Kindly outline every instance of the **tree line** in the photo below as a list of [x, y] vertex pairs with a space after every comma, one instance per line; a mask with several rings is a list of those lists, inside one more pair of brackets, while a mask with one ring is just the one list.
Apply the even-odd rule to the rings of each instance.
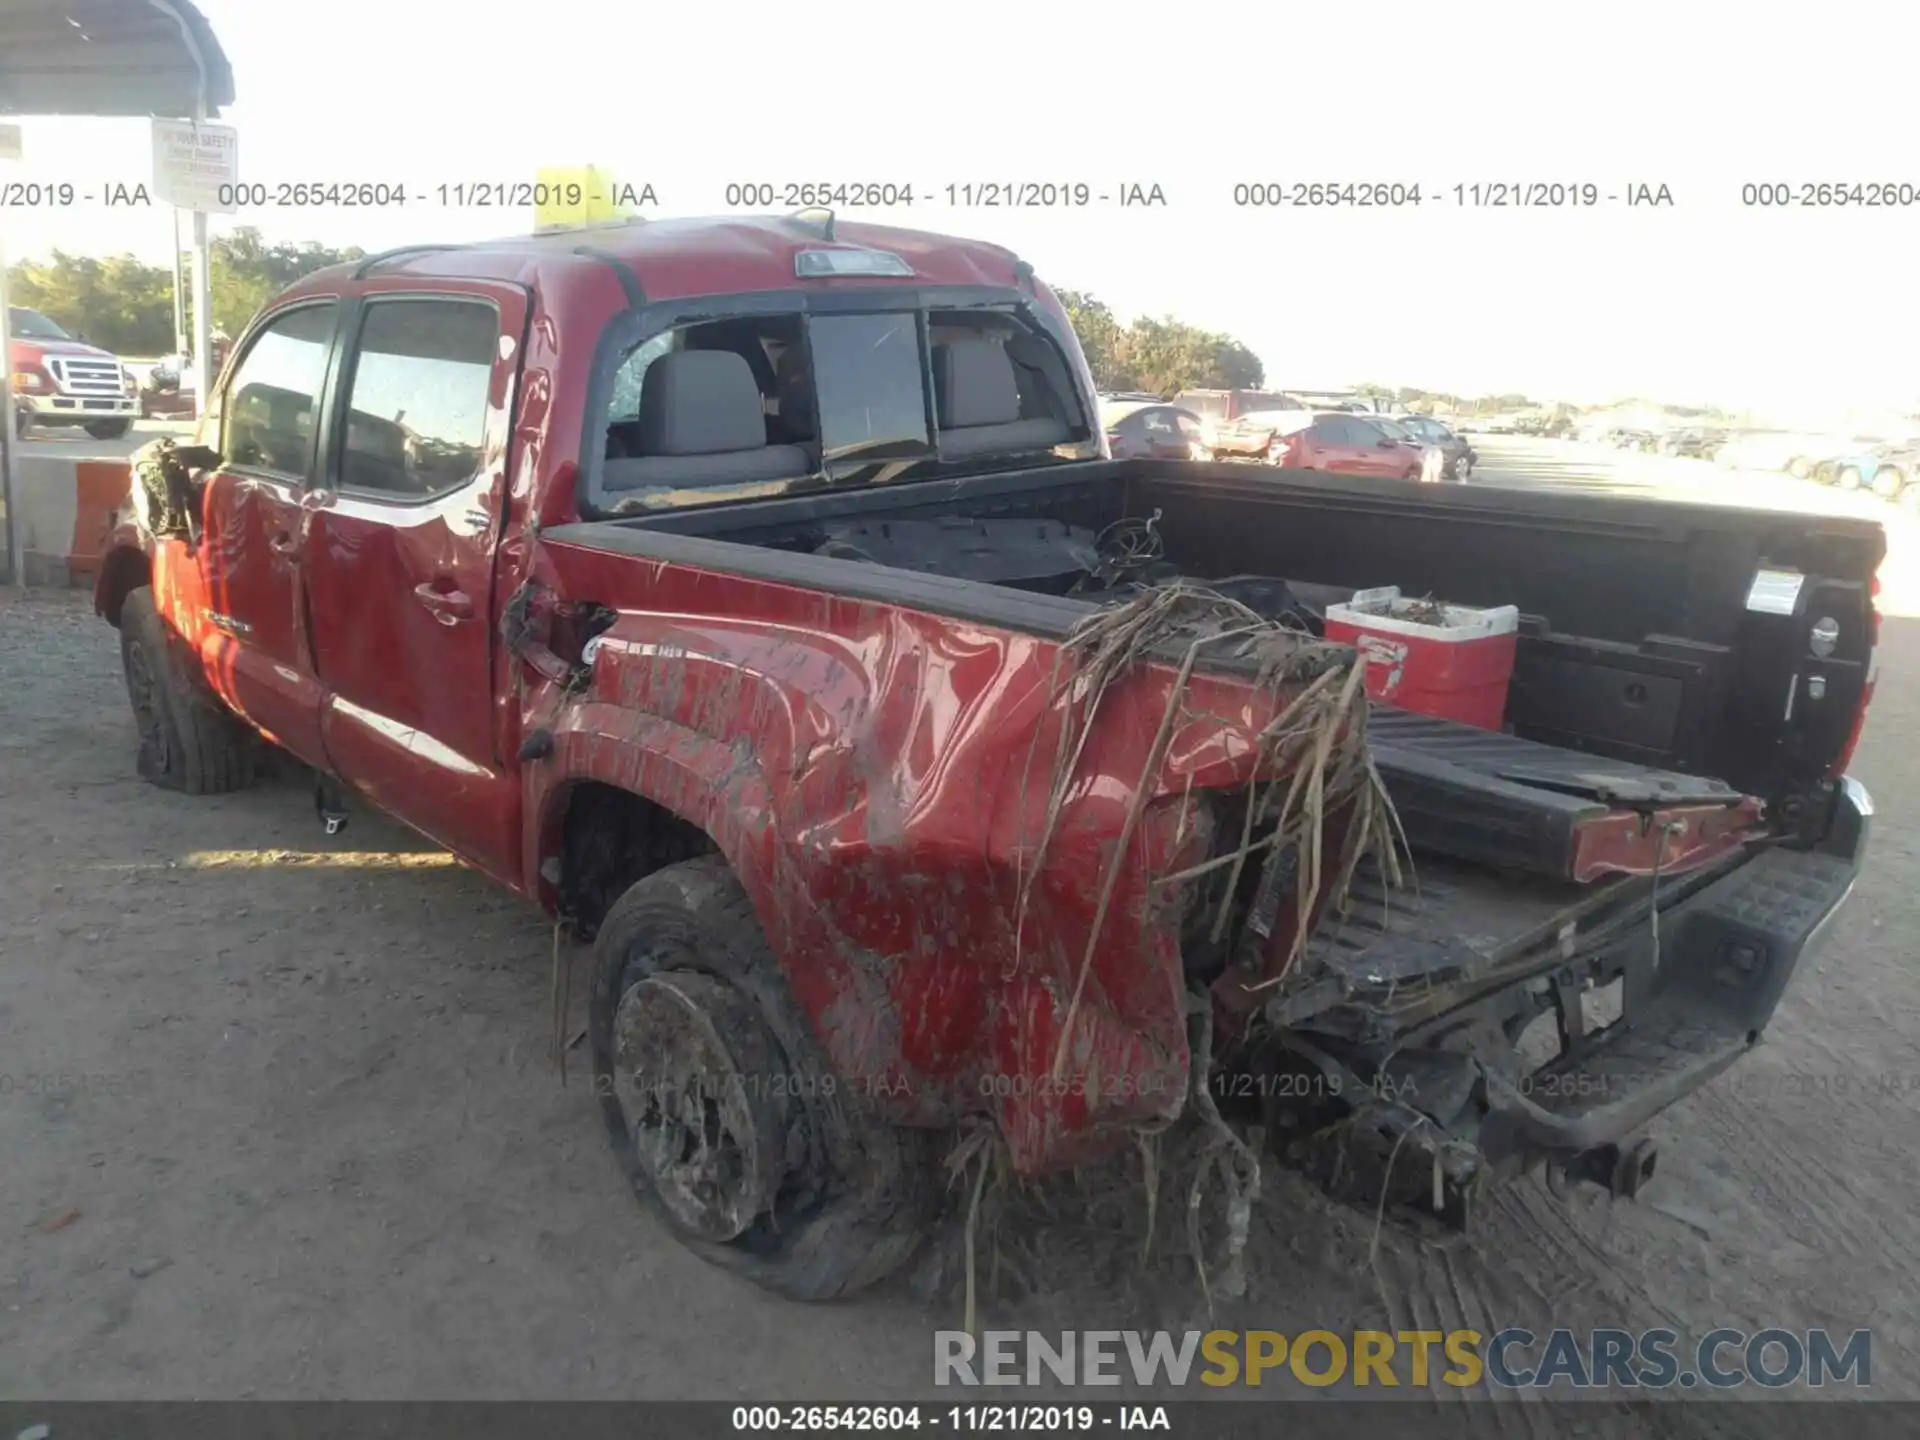
[[[18, 261], [8, 273], [12, 303], [43, 312], [65, 328], [118, 355], [133, 357], [159, 356], [174, 349], [172, 273], [127, 254], [104, 259], [55, 251], [49, 261]], [[1087, 292], [1055, 289], [1071, 319], [1100, 390], [1148, 392], [1168, 397], [1186, 389], [1259, 389], [1266, 380], [1261, 360], [1240, 340], [1168, 317], [1140, 317], [1124, 327], [1106, 304]], [[315, 270], [365, 256], [360, 247], [336, 248], [313, 242], [268, 244], [256, 228], [242, 227], [211, 241], [210, 278], [213, 327], [236, 337], [253, 315], [280, 290]], [[1392, 400], [1404, 408], [1479, 411], [1531, 409], [1536, 403], [1521, 395], [1466, 397], [1404, 387], [1361, 385], [1356, 393]]]
[[[74, 255], [56, 250], [47, 262], [24, 260], [9, 268], [10, 303], [39, 311], [69, 331], [123, 357], [152, 357], [169, 353], [175, 348], [172, 271], [126, 254], [104, 258]], [[235, 337], [264, 303], [296, 280], [325, 266], [365, 257], [359, 247], [339, 249], [311, 242], [268, 244], [256, 229], [243, 227], [210, 242], [210, 282], [212, 327]], [[187, 325], [190, 337], [193, 324], [189, 297]]]

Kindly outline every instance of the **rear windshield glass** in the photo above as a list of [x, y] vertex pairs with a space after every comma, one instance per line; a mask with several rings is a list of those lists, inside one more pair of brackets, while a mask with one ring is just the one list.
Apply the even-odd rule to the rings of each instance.
[[822, 455], [826, 462], [893, 458], [924, 453], [930, 443], [918, 319], [915, 314], [814, 316], [808, 330], [819, 411]]

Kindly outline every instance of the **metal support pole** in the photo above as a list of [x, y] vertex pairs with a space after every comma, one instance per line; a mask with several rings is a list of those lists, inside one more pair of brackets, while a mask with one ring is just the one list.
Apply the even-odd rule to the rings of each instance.
[[180, 212], [178, 207], [171, 207], [172, 238], [172, 257], [174, 342], [175, 354], [183, 356], [188, 347], [186, 290], [187, 278], [183, 261], [184, 248], [180, 224]]
[[196, 380], [195, 391], [195, 415], [196, 421], [205, 414], [215, 377], [212, 373], [211, 337], [210, 260], [208, 236], [208, 218], [205, 212], [193, 213], [193, 347]]
[[19, 531], [19, 512], [15, 502], [14, 463], [17, 452], [12, 385], [11, 334], [10, 329], [7, 261], [4, 242], [4, 232], [0, 230], [0, 362], [6, 366], [0, 387], [0, 507], [4, 507], [5, 555], [8, 577], [13, 585], [24, 592], [26, 581]]

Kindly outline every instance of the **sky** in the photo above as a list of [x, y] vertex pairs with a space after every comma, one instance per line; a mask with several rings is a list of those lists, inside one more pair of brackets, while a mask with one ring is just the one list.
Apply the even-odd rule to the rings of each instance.
[[[1793, 411], [1920, 404], [1920, 103], [1872, 59], [1913, 54], [1920, 18], [1911, 8], [1846, 0], [1789, 10], [1619, 0], [1603, 8], [1527, 3], [1377, 4], [1312, 10], [1237, 1], [1149, 11], [980, 0], [962, 7], [734, 0], [725, 8], [556, 0], [450, 24], [444, 0], [333, 0], [327, 7], [202, 0], [234, 67], [241, 180], [399, 183], [414, 199], [386, 210], [254, 209], [212, 225], [254, 224], [272, 239], [380, 246], [524, 232], [531, 212], [438, 204], [437, 187], [532, 180], [543, 165], [596, 164], [658, 196], [657, 215], [724, 214], [729, 182], [875, 182], [912, 187], [915, 205], [862, 217], [1008, 243], [1054, 284], [1094, 293], [1123, 316], [1170, 314], [1247, 342], [1276, 386], [1328, 387], [1369, 381], [1472, 393], [1519, 392], [1592, 404], [1628, 396]], [[83, 193], [152, 179], [146, 122], [27, 119], [18, 181], [72, 181]], [[173, 212], [95, 203], [0, 212], [7, 256], [130, 251], [164, 263]], [[1158, 185], [1165, 206], [1010, 209], [946, 204], [946, 186], [1053, 181], [1105, 194]], [[1420, 207], [1357, 210], [1236, 206], [1236, 184], [1418, 183]], [[1744, 206], [1743, 184], [1904, 184], [1914, 202], [1901, 209]], [[1594, 184], [1602, 203], [1578, 209], [1472, 206], [1454, 188], [1517, 183]], [[1633, 186], [1668, 187], [1672, 206], [1627, 206]]]

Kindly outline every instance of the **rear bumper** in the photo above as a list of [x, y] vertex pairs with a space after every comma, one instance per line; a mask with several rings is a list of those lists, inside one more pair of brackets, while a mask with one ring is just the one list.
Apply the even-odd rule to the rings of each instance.
[[[1329, 1084], [1376, 1100], [1355, 1117], [1350, 1137], [1371, 1160], [1355, 1168], [1349, 1186], [1437, 1212], [1451, 1223], [1466, 1224], [1469, 1198], [1486, 1183], [1545, 1162], [1628, 1195], [1652, 1174], [1652, 1147], [1630, 1139], [1654, 1118], [1731, 1066], [1757, 1045], [1797, 967], [1824, 943], [1863, 866], [1874, 810], [1865, 788], [1849, 778], [1839, 786], [1828, 838], [1818, 849], [1767, 849], [1657, 911], [1603, 952], [1526, 979], [1461, 1016], [1482, 1029], [1471, 1049], [1376, 1048], [1381, 1064], [1369, 1066], [1366, 1055], [1306, 1048]], [[1545, 1020], [1552, 1058], [1529, 1067], [1520, 1035]], [[1593, 1016], [1600, 995], [1618, 1015]]]

